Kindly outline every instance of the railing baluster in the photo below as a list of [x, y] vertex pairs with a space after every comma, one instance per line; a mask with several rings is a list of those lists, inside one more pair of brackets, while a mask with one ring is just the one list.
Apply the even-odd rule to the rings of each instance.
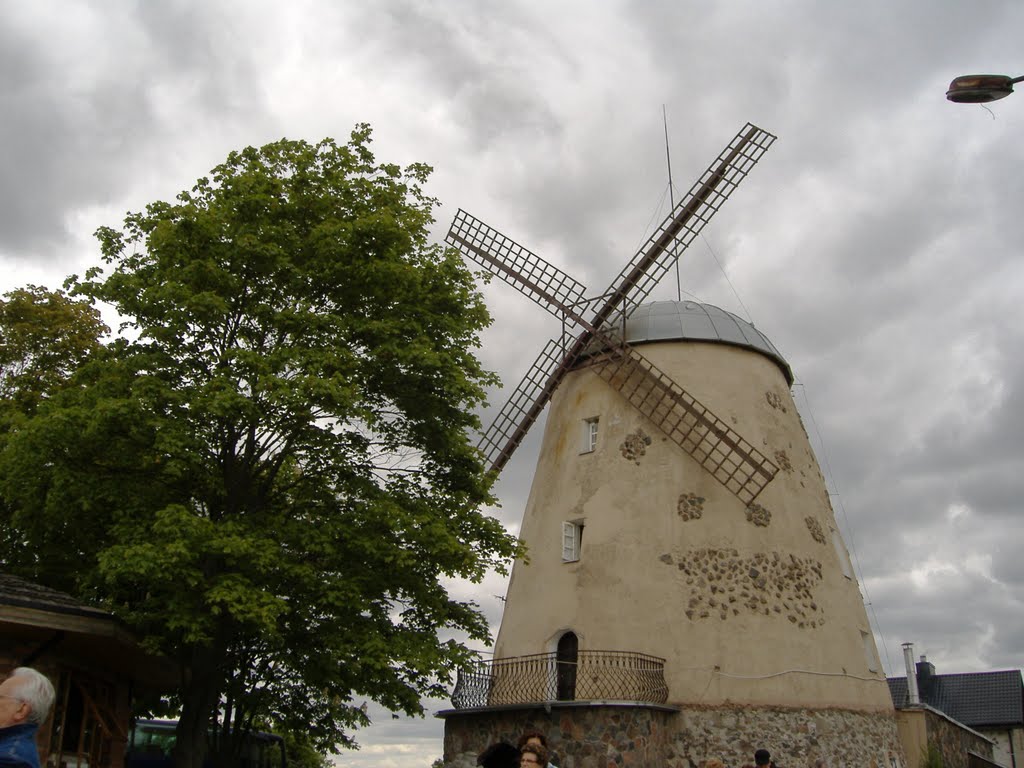
[[663, 703], [667, 700], [668, 691], [664, 676], [664, 659], [644, 654], [620, 651], [579, 651], [575, 662], [558, 659], [556, 653], [540, 654], [481, 662], [474, 667], [459, 670], [451, 701], [457, 710], [481, 707], [549, 702], [558, 700], [560, 671], [575, 669], [575, 700], [610, 700]]

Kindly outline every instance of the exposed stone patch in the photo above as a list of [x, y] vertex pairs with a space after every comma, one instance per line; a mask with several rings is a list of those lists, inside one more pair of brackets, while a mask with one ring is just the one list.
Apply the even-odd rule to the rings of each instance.
[[783, 450], [776, 450], [774, 456], [776, 462], [783, 471], [791, 472], [793, 471], [793, 467], [787, 453]]
[[620, 447], [620, 451], [625, 459], [633, 461], [639, 466], [640, 459], [646, 452], [646, 447], [652, 443], [651, 438], [641, 429], [637, 429], [636, 432], [627, 435]]
[[702, 516], [705, 498], [692, 493], [684, 493], [680, 495], [677, 505], [677, 511], [680, 517], [685, 521], [700, 519]]
[[762, 527], [766, 527], [770, 524], [771, 518], [771, 512], [759, 504], [753, 503], [746, 508], [746, 519], [754, 525]]
[[814, 540], [821, 544], [826, 544], [826, 538], [821, 525], [819, 521], [812, 516], [806, 516], [805, 522]]
[[814, 590], [822, 579], [821, 561], [799, 558], [794, 555], [782, 556], [777, 553], [757, 553], [749, 557], [740, 557], [735, 549], [702, 548], [693, 550], [675, 558], [684, 588], [686, 603], [685, 614], [691, 621], [716, 617], [722, 620], [742, 614], [778, 615], [801, 628], [812, 629], [824, 624], [824, 611], [815, 599]]
[[778, 393], [772, 391], [768, 391], [765, 393], [767, 401], [771, 407], [784, 413], [788, 412], [783, 399]]

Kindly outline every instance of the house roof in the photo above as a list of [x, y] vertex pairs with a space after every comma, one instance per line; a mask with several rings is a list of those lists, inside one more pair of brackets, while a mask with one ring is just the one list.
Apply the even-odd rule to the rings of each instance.
[[0, 573], [0, 605], [23, 607], [54, 613], [69, 614], [92, 618], [114, 620], [109, 612], [81, 602], [67, 594], [13, 575]]
[[[1020, 669], [994, 672], [934, 675], [921, 687], [920, 696], [922, 702], [945, 713], [954, 719], [970, 727], [1024, 725], [1024, 686]], [[890, 692], [895, 708], [900, 709], [908, 707], [907, 677], [887, 678]]]
[[177, 670], [169, 660], [144, 650], [130, 631], [110, 612], [82, 602], [68, 594], [10, 574], [0, 573], [0, 637], [14, 645], [21, 645], [20, 655], [27, 660], [43, 656], [61, 659], [74, 659], [76, 664], [83, 662], [93, 671], [102, 670], [129, 677], [135, 682], [155, 692], [172, 690], [178, 681]]

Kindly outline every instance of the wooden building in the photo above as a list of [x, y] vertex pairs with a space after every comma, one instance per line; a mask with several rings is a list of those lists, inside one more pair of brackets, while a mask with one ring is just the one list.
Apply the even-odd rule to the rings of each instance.
[[16, 667], [31, 666], [49, 677], [58, 695], [50, 719], [39, 729], [40, 762], [52, 768], [122, 768], [128, 738], [133, 698], [142, 693], [172, 689], [176, 681], [168, 661], [145, 653], [124, 626], [108, 612], [82, 603], [66, 594], [15, 576], [0, 573], [0, 675], [4, 676]]

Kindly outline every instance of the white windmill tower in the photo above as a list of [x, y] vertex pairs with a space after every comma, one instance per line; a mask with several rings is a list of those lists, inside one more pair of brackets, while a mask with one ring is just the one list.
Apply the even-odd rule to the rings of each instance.
[[526, 726], [544, 730], [567, 768], [614, 763], [693, 766], [714, 755], [739, 764], [764, 746], [792, 765], [824, 756], [831, 765], [902, 765], [892, 705], [856, 580], [835, 522], [825, 484], [790, 393], [793, 374], [772, 343], [753, 326], [726, 311], [696, 302], [642, 302], [776, 138], [749, 123], [736, 136], [605, 292], [587, 300], [584, 285], [460, 209], [446, 242], [526, 294], [573, 329], [548, 344], [480, 443], [495, 471], [500, 471], [546, 405], [551, 406], [521, 531], [530, 559], [515, 563], [493, 661], [461, 673], [446, 720], [445, 760], [456, 766], [494, 740], [511, 740]]

